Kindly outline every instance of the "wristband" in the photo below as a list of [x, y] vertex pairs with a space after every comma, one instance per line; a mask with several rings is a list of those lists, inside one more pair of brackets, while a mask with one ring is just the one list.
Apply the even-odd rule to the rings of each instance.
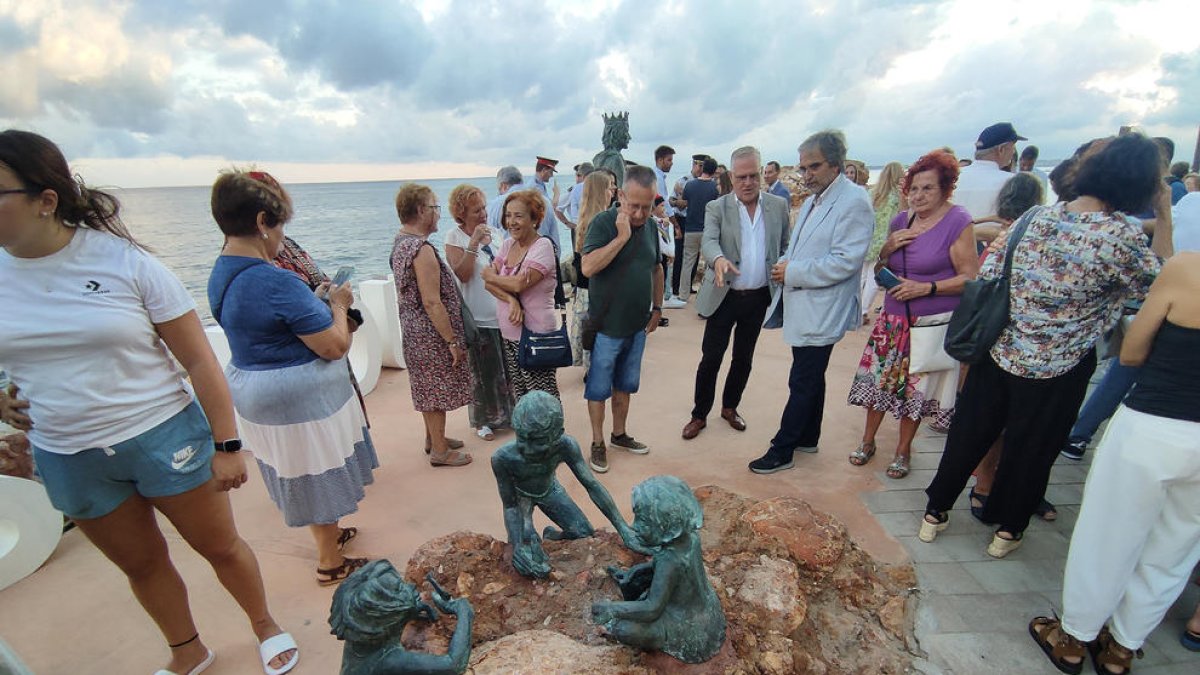
[[936, 295], [937, 291], [937, 285], [935, 281], [931, 281], [931, 290], [929, 294], [931, 296], [932, 296]]
[[652, 312], [656, 311], [661, 313], [662, 311], [662, 307], [660, 306], [652, 306]]
[[465, 248], [464, 251], [466, 253], [473, 256], [476, 256], [478, 252], [477, 250], [469, 248]]

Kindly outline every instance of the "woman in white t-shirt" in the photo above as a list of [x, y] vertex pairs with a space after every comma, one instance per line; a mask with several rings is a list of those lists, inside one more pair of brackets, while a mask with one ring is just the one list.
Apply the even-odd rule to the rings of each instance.
[[[287, 673], [299, 659], [294, 640], [271, 618], [256, 557], [236, 530], [228, 493], [247, 480], [231, 401], [224, 377], [204, 333], [192, 299], [177, 278], [135, 242], [119, 218], [119, 204], [113, 197], [76, 182], [60, 150], [51, 141], [32, 133], [8, 129], [0, 134], [0, 308], [0, 358], [28, 408], [3, 407], [4, 421], [28, 432], [35, 461], [53, 505], [75, 521], [84, 534], [127, 575], [135, 595], [159, 627], [172, 653], [165, 673], [199, 673], [215, 656], [200, 639], [189, 608], [186, 587], [171, 561], [153, 512], [157, 510], [168, 518], [185, 540], [211, 563], [216, 574], [250, 619], [267, 673]], [[191, 387], [175, 367], [172, 354], [190, 375]]]
[[472, 371], [473, 399], [468, 408], [470, 422], [482, 439], [494, 440], [493, 429], [509, 427], [514, 401], [504, 369], [503, 344], [497, 316], [496, 299], [486, 290], [481, 274], [495, 259], [491, 232], [487, 225], [486, 199], [482, 191], [473, 185], [461, 184], [454, 188], [449, 197], [449, 212], [458, 226], [445, 235], [446, 259], [465, 303], [478, 329], [478, 335], [468, 347], [468, 359]]

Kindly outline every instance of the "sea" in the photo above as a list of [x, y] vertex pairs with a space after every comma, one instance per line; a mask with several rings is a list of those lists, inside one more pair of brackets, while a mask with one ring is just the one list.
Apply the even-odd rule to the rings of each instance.
[[[331, 278], [339, 267], [349, 265], [356, 269], [351, 282], [385, 278], [391, 272], [389, 261], [393, 240], [400, 227], [394, 203], [401, 181], [347, 182], [285, 185], [294, 203], [294, 217], [286, 226], [286, 234], [300, 244]], [[112, 191], [122, 204], [123, 219], [133, 234], [179, 277], [196, 301], [202, 319], [207, 326], [213, 324], [207, 301], [207, 282], [212, 266], [220, 251], [224, 239], [210, 212], [210, 186], [190, 187], [120, 189]], [[496, 194], [494, 177], [418, 181], [435, 191], [443, 207], [438, 231], [429, 240], [441, 250], [445, 233], [457, 226], [449, 214], [448, 199], [453, 187], [464, 183], [479, 187], [489, 199]], [[560, 241], [571, 240], [560, 231]], [[564, 193], [568, 185], [560, 183]]]

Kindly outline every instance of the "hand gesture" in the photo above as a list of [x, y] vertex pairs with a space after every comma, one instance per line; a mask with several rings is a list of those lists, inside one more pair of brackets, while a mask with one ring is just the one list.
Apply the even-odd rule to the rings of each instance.
[[894, 231], [890, 234], [881, 250], [880, 259], [885, 258], [894, 252], [910, 244], [918, 235], [909, 228]]
[[895, 286], [886, 292], [893, 296], [896, 300], [904, 302], [919, 298], [928, 296], [932, 288], [930, 282], [920, 282], [907, 279], [902, 277], [898, 277], [901, 281], [900, 285]]
[[634, 529], [626, 524], [617, 526], [618, 533], [626, 547], [638, 553], [645, 555], [653, 555], [654, 550], [645, 544]]
[[628, 240], [631, 235], [631, 223], [629, 214], [626, 206], [623, 203], [617, 214], [616, 221], [617, 238], [624, 240]]
[[224, 492], [238, 488], [245, 483], [248, 479], [244, 458], [240, 452], [232, 453], [217, 451], [214, 456], [211, 464], [212, 474], [218, 490]]
[[492, 237], [490, 228], [486, 225], [478, 224], [470, 237], [469, 247], [476, 250], [481, 246], [490, 244]]
[[351, 284], [347, 282], [339, 286], [329, 288], [329, 299], [332, 304], [338, 304], [344, 307], [349, 308], [353, 303], [354, 299]]
[[651, 312], [650, 318], [644, 332], [648, 335], [656, 330], [659, 325], [661, 317], [661, 310], [656, 309]]
[[328, 292], [331, 285], [331, 281], [323, 281], [314, 289], [314, 293], [318, 299], [326, 300], [328, 296]]
[[725, 284], [726, 275], [736, 275], [740, 274], [739, 269], [724, 256], [716, 257], [714, 264], [715, 280], [715, 287], [722, 288]]
[[509, 311], [508, 318], [510, 323], [515, 326], [523, 325], [523, 311], [520, 303], [514, 299], [509, 301]]
[[11, 395], [0, 390], [0, 420], [21, 431], [29, 431], [32, 427], [32, 420], [25, 411], [30, 406], [29, 402], [18, 397], [19, 389], [14, 386], [11, 391]]
[[772, 282], [781, 284], [785, 283], [785, 278], [788, 262], [785, 260], [781, 260], [772, 266], [770, 273], [770, 278]]

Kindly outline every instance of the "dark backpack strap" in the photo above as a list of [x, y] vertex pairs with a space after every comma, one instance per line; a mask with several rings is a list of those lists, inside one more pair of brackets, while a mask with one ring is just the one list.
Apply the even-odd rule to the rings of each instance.
[[560, 256], [561, 252], [557, 244], [547, 235], [540, 236], [548, 240], [554, 252], [554, 261], [555, 287], [554, 304], [556, 309], [565, 309], [567, 305], [567, 301], [559, 267], [561, 265]]
[[256, 261], [243, 267], [239, 270], [230, 278], [222, 292], [217, 304], [211, 308], [213, 316], [220, 326], [221, 322], [221, 314], [226, 296], [233, 283], [242, 273], [251, 268], [259, 265]]

